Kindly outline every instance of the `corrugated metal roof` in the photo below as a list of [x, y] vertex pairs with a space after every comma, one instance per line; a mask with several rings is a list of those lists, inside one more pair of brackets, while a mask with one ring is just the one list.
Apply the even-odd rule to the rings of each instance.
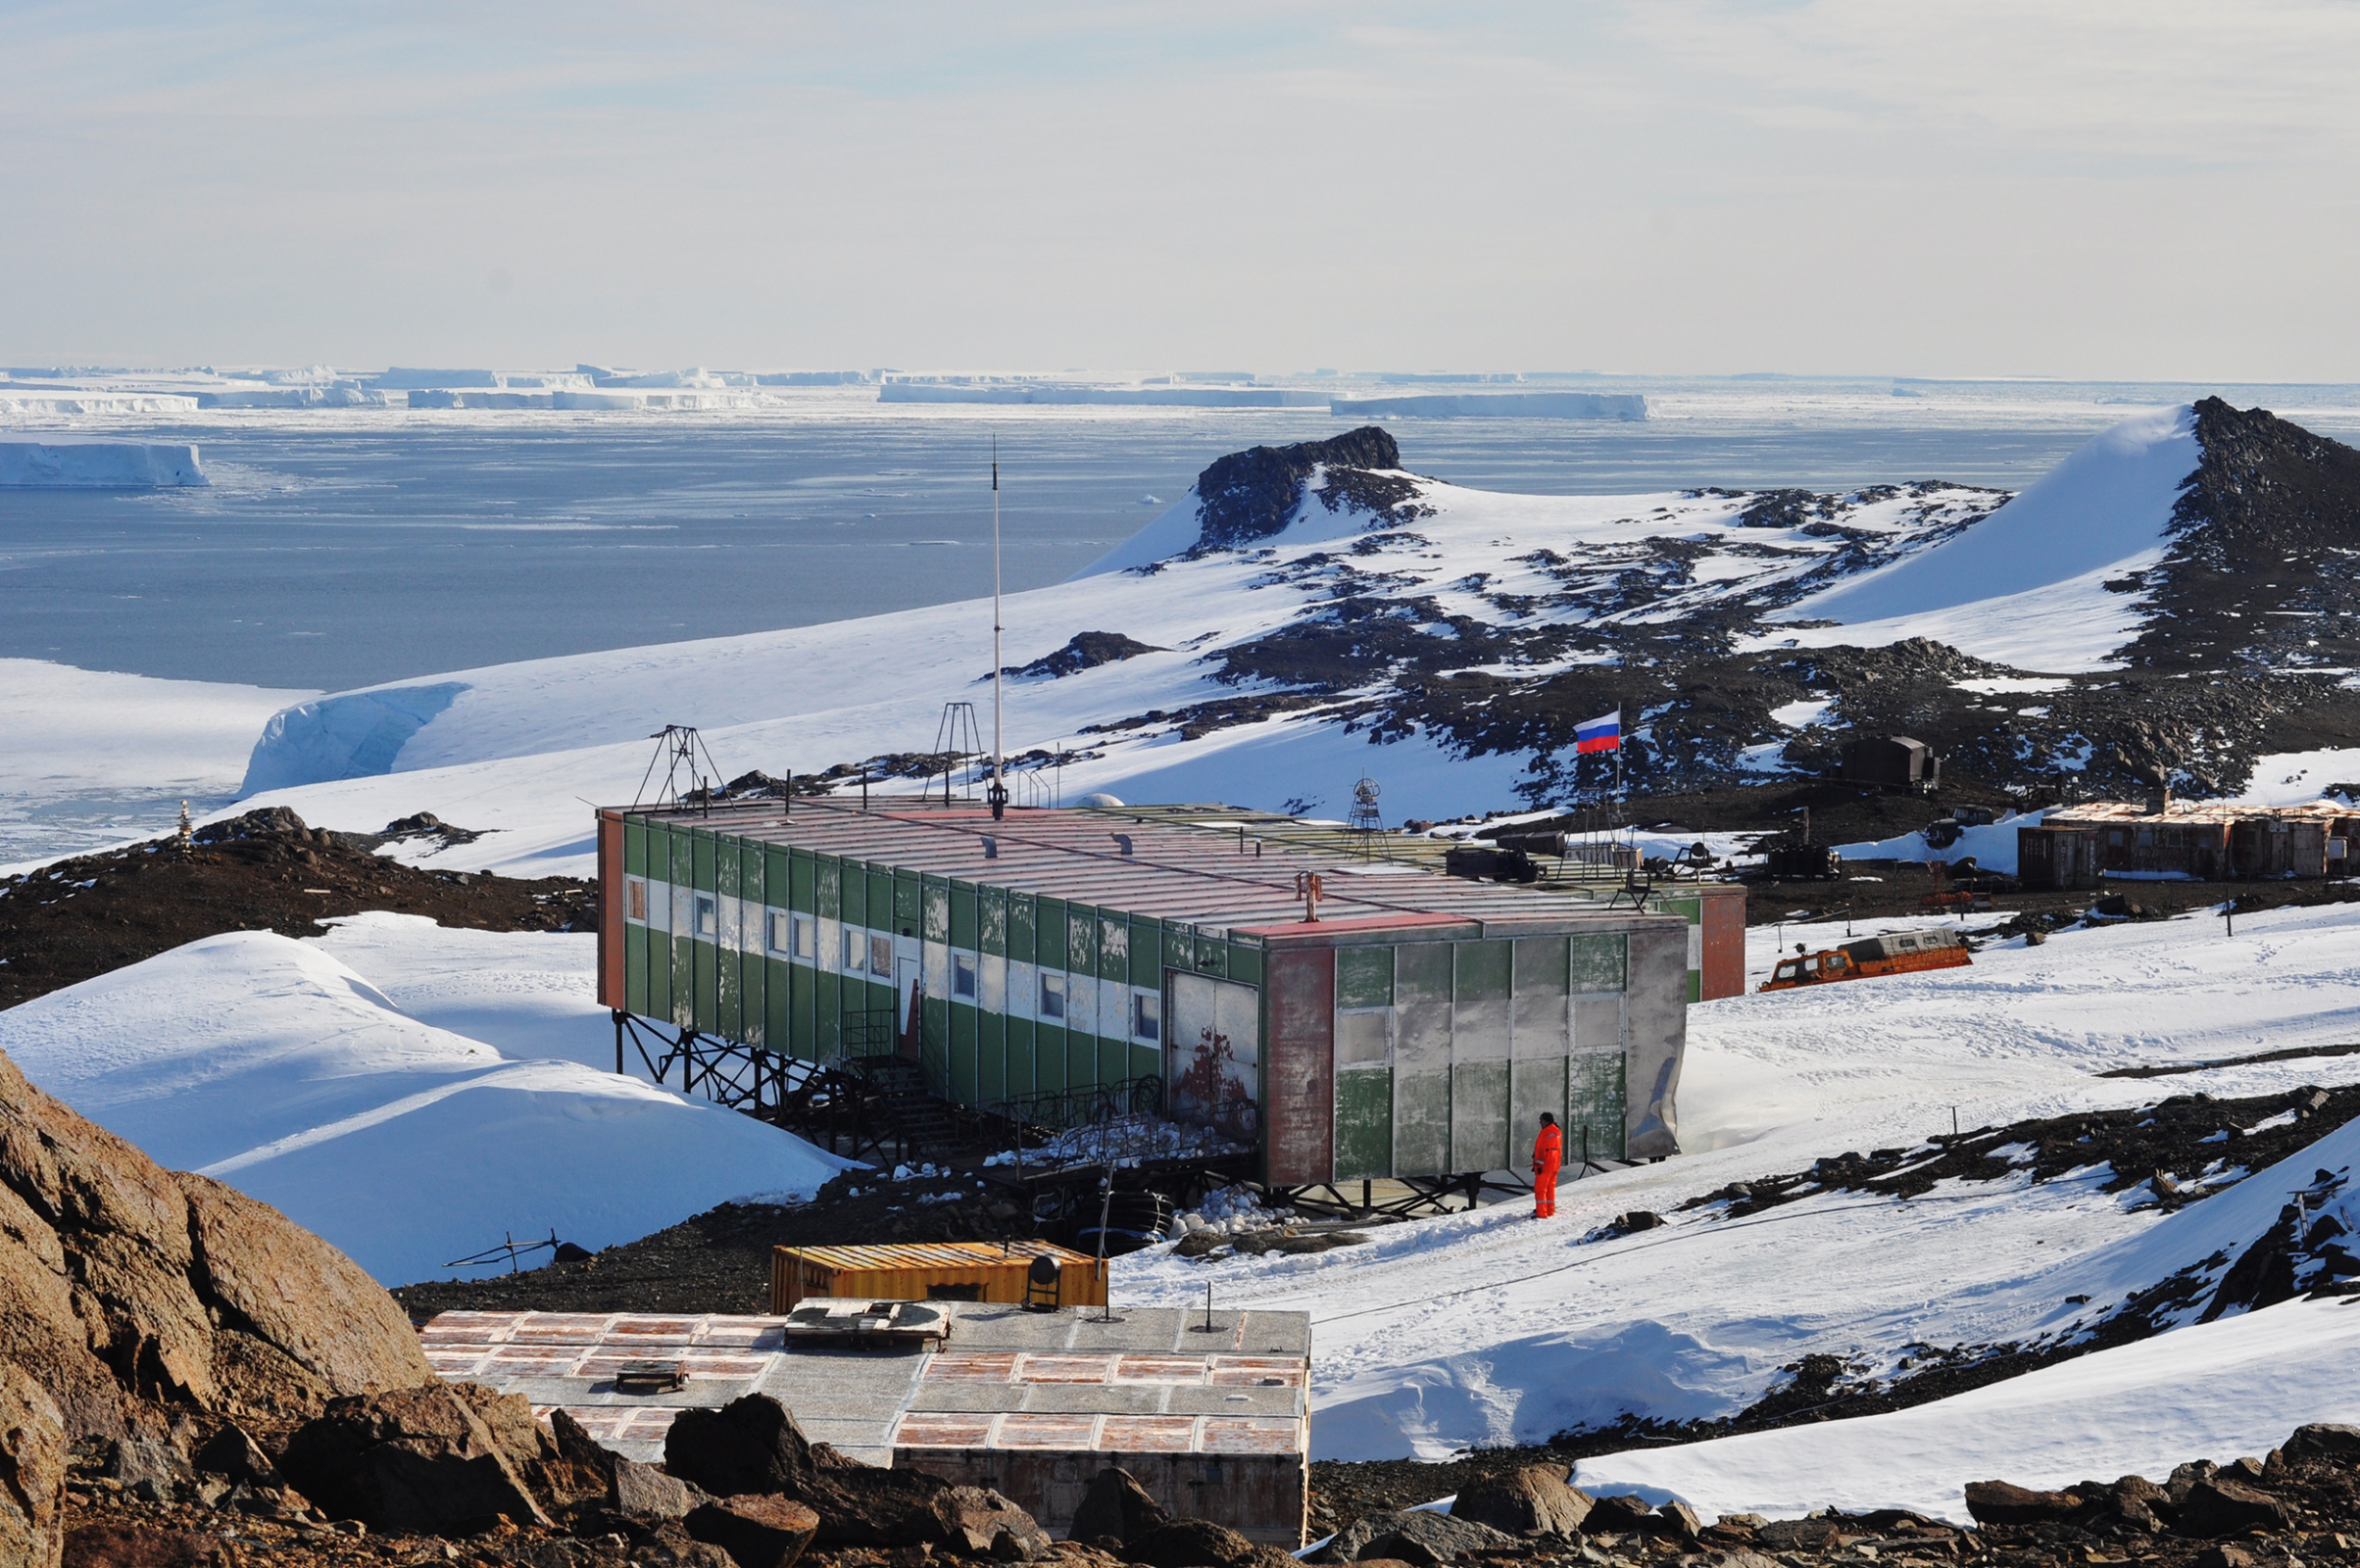
[[1001, 1265], [1045, 1254], [1064, 1263], [1091, 1265], [1095, 1258], [1045, 1241], [1023, 1240], [1007, 1242], [779, 1247], [779, 1251], [825, 1268], [843, 1271], [965, 1268]]
[[2322, 800], [2293, 806], [2270, 806], [2230, 801], [2171, 801], [2161, 813], [2139, 802], [2090, 803], [2053, 808], [2042, 818], [2041, 827], [2062, 827], [2134, 822], [2144, 824], [2214, 824], [2268, 820], [2331, 820], [2360, 817], [2360, 809]]
[[1304, 908], [1295, 881], [1305, 870], [1321, 876], [1321, 922], [1354, 920], [1384, 926], [1390, 917], [1445, 915], [1473, 922], [1512, 921], [1528, 930], [1537, 921], [1594, 922], [1661, 919], [1571, 896], [1457, 877], [1332, 850], [1190, 825], [1114, 808], [1009, 808], [1002, 821], [974, 804], [877, 798], [865, 809], [851, 800], [799, 799], [783, 817], [777, 801], [663, 812], [617, 808], [622, 814], [880, 864], [1217, 929], [1301, 926]]

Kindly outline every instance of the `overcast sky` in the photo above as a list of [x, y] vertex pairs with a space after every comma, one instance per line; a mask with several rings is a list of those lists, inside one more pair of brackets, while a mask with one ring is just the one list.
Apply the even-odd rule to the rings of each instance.
[[2360, 4], [2353, 0], [1685, 3], [1388, 6], [1368, 3], [559, 4], [37, 4], [0, 3], [0, 363], [78, 362], [956, 368], [1575, 368], [2280, 380], [2360, 380]]

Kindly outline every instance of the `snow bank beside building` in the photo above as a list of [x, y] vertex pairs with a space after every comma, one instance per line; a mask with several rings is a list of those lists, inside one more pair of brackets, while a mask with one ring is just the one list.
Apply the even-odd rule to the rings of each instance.
[[43, 488], [144, 488], [208, 485], [195, 444], [89, 441], [44, 442], [0, 439], [0, 486]]
[[764, 1123], [571, 1060], [514, 1060], [481, 1042], [418, 1021], [328, 952], [270, 932], [240, 932], [208, 939], [0, 1012], [0, 1045], [33, 1083], [170, 1167], [195, 1169], [237, 1187], [331, 1241], [384, 1284], [446, 1276], [449, 1262], [502, 1242], [549, 1236], [596, 1249], [634, 1239], [735, 1197], [760, 1192], [810, 1192], [848, 1163]]

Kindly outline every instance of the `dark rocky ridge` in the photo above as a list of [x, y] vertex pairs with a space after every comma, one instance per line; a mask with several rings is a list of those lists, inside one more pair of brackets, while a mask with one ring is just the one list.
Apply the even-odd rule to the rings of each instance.
[[65, 859], [0, 883], [0, 1007], [7, 1007], [205, 937], [230, 931], [268, 929], [295, 938], [318, 936], [320, 919], [380, 909], [427, 915], [443, 924], [504, 931], [595, 929], [596, 886], [565, 878], [523, 880], [454, 870], [425, 870], [371, 853], [392, 837], [430, 836], [464, 844], [472, 834], [413, 818], [389, 825], [405, 832], [370, 835], [312, 829], [286, 808], [272, 808], [201, 829], [185, 858], [169, 839]]
[[2164, 562], [2145, 575], [2149, 622], [2128, 655], [2134, 666], [2161, 671], [2246, 672], [2351, 666], [2360, 655], [2360, 453], [2258, 409], [2239, 411], [2216, 396], [2193, 406], [2202, 459], [2174, 511], [2172, 547]]
[[1013, 678], [1055, 678], [1163, 650], [1118, 632], [1085, 631], [1074, 634], [1063, 647], [1025, 665], [1005, 667], [1001, 673]]
[[1401, 466], [1395, 438], [1378, 426], [1366, 426], [1327, 440], [1277, 447], [1260, 446], [1223, 457], [1205, 468], [1198, 478], [1200, 550], [1241, 548], [1282, 531], [1301, 502], [1304, 484], [1316, 468], [1397, 470]]
[[[1668, 793], [1739, 777], [1746, 750], [1783, 741], [1784, 760], [1807, 771], [1833, 766], [1848, 734], [1910, 733], [1944, 755], [1946, 776], [2050, 799], [2134, 791], [2160, 777], [2191, 796], [2231, 793], [2246, 784], [2255, 756], [2345, 744], [2360, 731], [2360, 695], [2307, 669], [2343, 670], [2360, 656], [2360, 453], [2258, 410], [2237, 411], [2216, 397], [2195, 406], [2202, 460], [2175, 513], [2172, 554], [2142, 580], [2118, 586], [2148, 594], [2149, 615], [2121, 671], [2069, 675], [2054, 693], [1980, 695], [1956, 683], [2040, 673], [1991, 663], [1933, 641], [1735, 653], [1739, 638], [1778, 632], [1763, 616], [1826, 586], [1972, 526], [1948, 486], [1877, 486], [1840, 497], [1779, 490], [1746, 497], [1740, 523], [1839, 541], [1838, 550], [1807, 558], [1772, 542], [1739, 552], [1809, 560], [1807, 569], [1734, 595], [1699, 596], [1693, 572], [1708, 547], [1665, 534], [1569, 557], [1544, 547], [1520, 559], [1559, 583], [1549, 595], [1497, 593], [1484, 573], [1451, 586], [1480, 595], [1498, 614], [1450, 613], [1409, 575], [1385, 569], [1386, 555], [1415, 556], [1426, 541], [1396, 526], [1415, 500], [1368, 508], [1371, 530], [1347, 551], [1316, 551], [1274, 568], [1263, 584], [1297, 587], [1313, 601], [1294, 624], [1217, 652], [1216, 679], [1261, 693], [1105, 726], [1124, 730], [1164, 722], [1186, 734], [1317, 705], [1381, 743], [1423, 730], [1472, 755], [1529, 752], [1534, 761], [1521, 793], [1538, 805], [1594, 797], [1614, 776], [1610, 766], [1575, 763], [1573, 726], [1611, 708], [1626, 714], [1622, 774], [1633, 787]], [[1929, 524], [1902, 540], [1846, 523], [1852, 509], [1907, 495]], [[1240, 455], [1221, 464], [1301, 487], [1309, 447]], [[1774, 710], [1802, 701], [1830, 704], [1824, 722], [1797, 733], [1771, 719]], [[1254, 515], [1276, 526], [1287, 513], [1272, 489]], [[1573, 662], [1555, 673], [1517, 676], [1513, 667]], [[1330, 506], [1352, 500], [1329, 468]], [[1237, 523], [1221, 537], [1259, 538]]]

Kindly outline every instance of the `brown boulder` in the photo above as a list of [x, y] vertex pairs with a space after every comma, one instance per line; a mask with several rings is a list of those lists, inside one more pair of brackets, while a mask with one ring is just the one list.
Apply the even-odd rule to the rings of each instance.
[[548, 1523], [513, 1459], [514, 1434], [488, 1425], [471, 1403], [484, 1404], [500, 1427], [507, 1428], [506, 1401], [524, 1402], [516, 1396], [471, 1399], [457, 1387], [437, 1383], [418, 1388], [333, 1399], [324, 1414], [302, 1426], [288, 1445], [280, 1469], [300, 1492], [332, 1517], [358, 1519], [373, 1530], [436, 1534], [467, 1533], [502, 1515], [516, 1523]]
[[1654, 1510], [1645, 1499], [1633, 1494], [1615, 1494], [1595, 1498], [1590, 1513], [1586, 1516], [1585, 1528], [1593, 1533], [1622, 1534], [1648, 1528], [1653, 1519]]
[[1512, 1535], [1569, 1535], [1580, 1531], [1594, 1504], [1591, 1496], [1568, 1484], [1563, 1465], [1530, 1465], [1517, 1470], [1480, 1478], [1461, 1491], [1450, 1508], [1452, 1518], [1490, 1526]]
[[1165, 1525], [1127, 1546], [1123, 1554], [1126, 1561], [1152, 1568], [1294, 1568], [1295, 1558], [1275, 1547], [1257, 1544], [1230, 1528], [1203, 1519], [1181, 1519]]
[[777, 1493], [813, 1508], [820, 1516], [818, 1539], [827, 1544], [890, 1546], [946, 1542], [953, 1527], [938, 1501], [951, 1483], [920, 1471], [869, 1466], [811, 1445], [784, 1406], [768, 1396], [754, 1393], [715, 1410], [684, 1409], [667, 1430], [664, 1467], [670, 1474], [717, 1496]]
[[1051, 1538], [1024, 1508], [993, 1490], [958, 1485], [938, 1494], [933, 1499], [935, 1515], [943, 1522], [943, 1543], [969, 1555], [987, 1555], [1002, 1561], [1030, 1560], [1051, 1550]]
[[221, 1427], [196, 1450], [192, 1463], [199, 1472], [223, 1477], [232, 1482], [244, 1481], [267, 1485], [276, 1482], [275, 1466], [247, 1432], [233, 1422]]
[[0, 1568], [57, 1568], [64, 1540], [63, 1488], [68, 1458], [68, 1440], [58, 1407], [45, 1390], [21, 1368], [0, 1361]]
[[1997, 1480], [1966, 1483], [1963, 1491], [1970, 1515], [1981, 1525], [2026, 1525], [2065, 1519], [2081, 1508], [2084, 1500], [2075, 1494], [2034, 1491]]
[[777, 1493], [801, 1496], [818, 1474], [811, 1446], [788, 1410], [770, 1396], [751, 1393], [717, 1409], [683, 1408], [667, 1430], [664, 1446], [664, 1469], [717, 1496]]
[[2178, 1529], [2181, 1534], [2207, 1537], [2229, 1536], [2254, 1530], [2279, 1530], [2288, 1528], [2292, 1521], [2286, 1506], [2269, 1494], [2242, 1484], [2218, 1478], [2194, 1484], [2180, 1506]]
[[1452, 1561], [1469, 1552], [1498, 1552], [1517, 1547], [1517, 1539], [1490, 1526], [1429, 1509], [1412, 1509], [1362, 1517], [1336, 1534], [1314, 1560], [1332, 1562], [1400, 1559], [1426, 1568]]
[[1170, 1521], [1167, 1511], [1126, 1471], [1116, 1466], [1103, 1469], [1094, 1478], [1074, 1516], [1067, 1536], [1076, 1541], [1110, 1539], [1129, 1544]]
[[327, 1397], [426, 1382], [433, 1376], [414, 1334], [388, 1295], [339, 1251], [266, 1206], [203, 1177], [167, 1172], [134, 1148], [36, 1090], [0, 1054], [0, 1359], [26, 1371], [54, 1399], [69, 1437], [126, 1435], [132, 1400], [151, 1400], [236, 1415], [309, 1414]]
[[684, 1526], [693, 1539], [722, 1547], [739, 1568], [791, 1568], [813, 1539], [819, 1522], [817, 1513], [805, 1505], [771, 1494], [726, 1497], [708, 1501], [687, 1514]]
[[2295, 1430], [2280, 1450], [2285, 1460], [2290, 1463], [2315, 1459], [2351, 1460], [2360, 1459], [2360, 1429], [2347, 1424], [2307, 1424]]
[[222, 1542], [216, 1536], [131, 1523], [101, 1522], [76, 1527], [66, 1540], [63, 1568], [227, 1568], [232, 1560]]

